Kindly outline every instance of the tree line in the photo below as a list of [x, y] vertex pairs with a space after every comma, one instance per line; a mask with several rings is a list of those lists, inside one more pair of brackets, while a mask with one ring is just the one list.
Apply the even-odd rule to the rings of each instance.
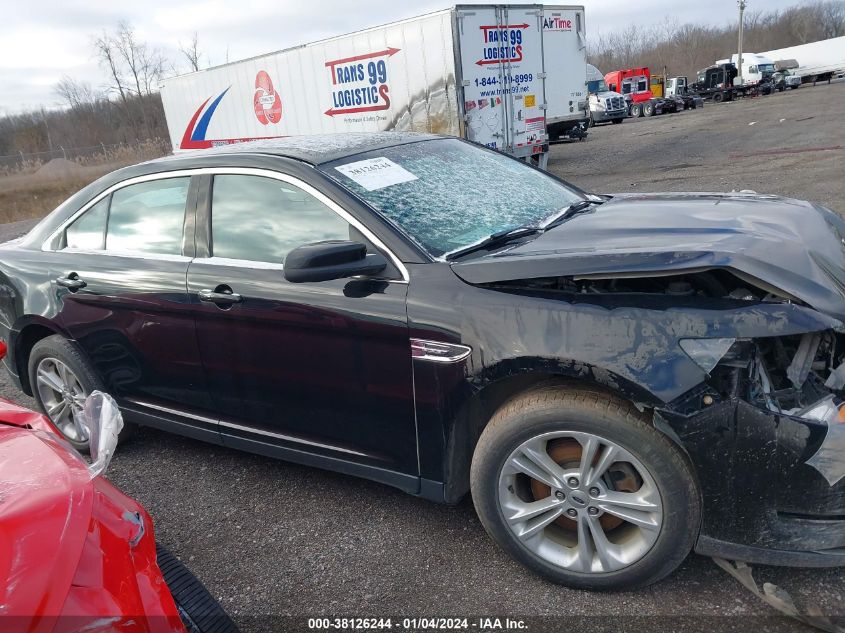
[[[726, 12], [724, 26], [708, 26], [697, 24], [679, 24], [675, 18], [667, 18], [661, 24], [646, 28], [632, 25], [620, 31], [600, 33], [588, 39], [588, 59], [603, 73], [626, 68], [648, 66], [653, 73], [662, 73], [664, 68], [669, 76], [683, 76], [694, 77], [697, 71], [736, 53], [738, 46], [738, 14], [734, 14], [731, 5], [730, 19]], [[778, 11], [745, 11], [743, 51], [757, 53], [837, 37], [845, 35], [845, 0], [827, 0], [811, 2]]]
[[162, 50], [140, 40], [131, 24], [121, 21], [112, 31], [105, 31], [92, 40], [92, 49], [106, 77], [105, 86], [97, 87], [67, 75], [54, 85], [53, 91], [62, 105], [60, 109], [41, 109], [0, 117], [0, 155], [29, 154], [54, 151], [60, 148], [74, 148], [101, 145], [136, 144], [153, 139], [168, 139], [164, 114], [158, 88], [164, 75], [200, 69], [201, 59], [196, 32], [190, 41], [180, 46], [180, 60], [169, 60]]

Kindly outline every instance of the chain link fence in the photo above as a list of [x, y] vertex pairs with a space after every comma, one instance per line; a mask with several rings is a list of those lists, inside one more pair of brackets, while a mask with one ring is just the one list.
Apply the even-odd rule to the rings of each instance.
[[75, 162], [81, 165], [98, 164], [128, 159], [136, 158], [140, 160], [164, 155], [172, 152], [169, 140], [157, 138], [133, 143], [107, 144], [101, 144], [82, 147], [66, 148], [61, 146], [50, 151], [37, 152], [31, 153], [19, 152], [15, 154], [0, 155], [0, 174], [7, 174], [36, 169], [54, 159], [60, 158]]

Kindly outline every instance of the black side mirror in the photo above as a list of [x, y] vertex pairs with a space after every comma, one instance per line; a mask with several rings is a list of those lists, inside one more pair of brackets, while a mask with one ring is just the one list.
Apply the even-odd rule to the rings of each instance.
[[285, 259], [283, 272], [287, 281], [294, 283], [315, 282], [359, 276], [371, 276], [382, 272], [387, 266], [387, 260], [380, 254], [367, 254], [365, 245], [357, 242], [339, 241], [326, 241], [303, 245], [291, 251]]

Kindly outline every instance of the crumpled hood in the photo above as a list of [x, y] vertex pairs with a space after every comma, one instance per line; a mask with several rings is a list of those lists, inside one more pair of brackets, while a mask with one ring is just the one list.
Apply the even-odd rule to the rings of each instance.
[[755, 194], [675, 193], [619, 195], [588, 213], [579, 215], [528, 242], [489, 255], [452, 264], [454, 272], [462, 279], [472, 284], [556, 276], [608, 276], [646, 274], [680, 274], [702, 269], [725, 268], [762, 289], [776, 289], [838, 319], [845, 321], [845, 222], [830, 210], [803, 201]]
[[[0, 423], [0, 616], [19, 616], [32, 617], [36, 613], [60, 613], [77, 566], [91, 515], [93, 492], [90, 476], [84, 463], [47, 433]], [[41, 630], [39, 622], [33, 621], [31, 630]]]

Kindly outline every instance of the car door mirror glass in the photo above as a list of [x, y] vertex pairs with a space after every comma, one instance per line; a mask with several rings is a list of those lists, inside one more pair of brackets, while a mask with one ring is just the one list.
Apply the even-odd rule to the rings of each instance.
[[290, 251], [284, 262], [284, 276], [291, 283], [316, 282], [360, 276], [372, 276], [383, 272], [387, 266], [387, 260], [379, 253], [368, 254], [366, 245], [357, 242], [342, 240], [330, 240], [303, 245]]

